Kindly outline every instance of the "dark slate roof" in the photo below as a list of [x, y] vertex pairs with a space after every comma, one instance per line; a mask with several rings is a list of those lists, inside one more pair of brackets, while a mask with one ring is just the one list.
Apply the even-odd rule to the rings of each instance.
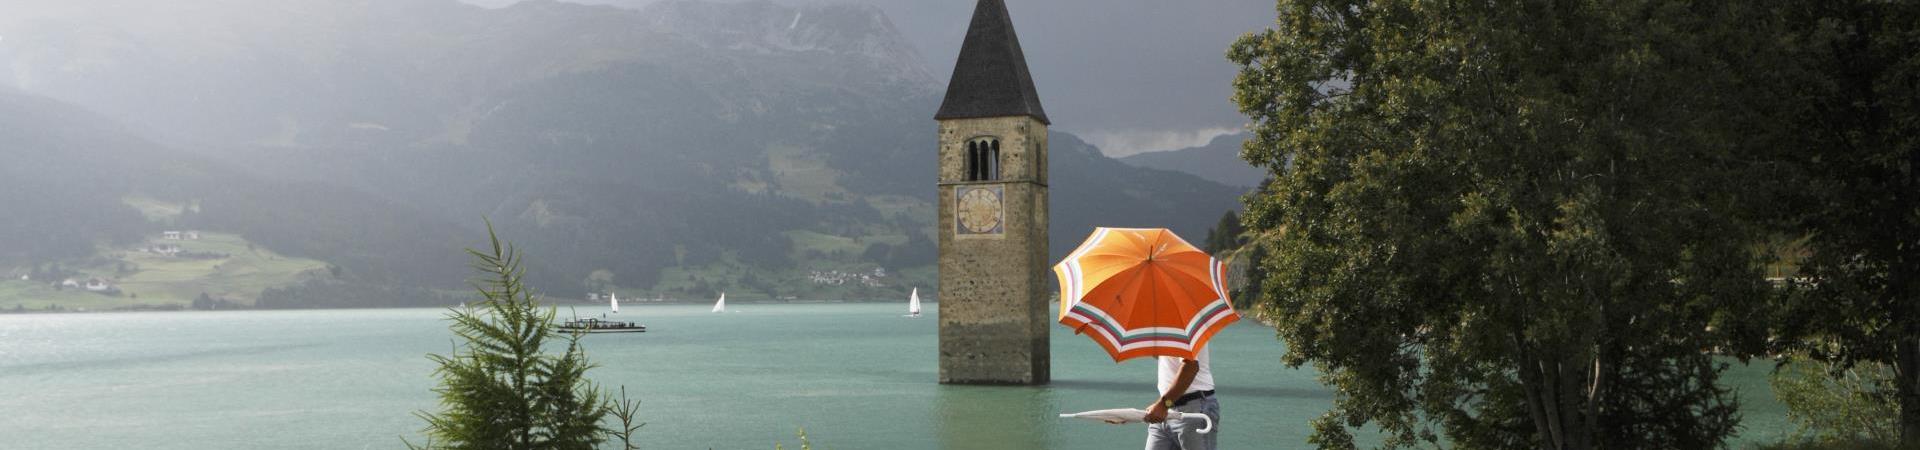
[[1027, 115], [1050, 125], [1034, 86], [1022, 51], [1003, 0], [980, 0], [956, 63], [944, 102], [935, 116], [936, 120]]

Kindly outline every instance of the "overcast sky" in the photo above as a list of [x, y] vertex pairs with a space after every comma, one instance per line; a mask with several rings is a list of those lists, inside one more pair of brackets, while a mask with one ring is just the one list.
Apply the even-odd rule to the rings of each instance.
[[[1216, 135], [1239, 129], [1245, 122], [1228, 99], [1235, 67], [1224, 59], [1225, 50], [1238, 35], [1270, 27], [1275, 17], [1273, 0], [1006, 0], [1045, 106], [1056, 128], [1080, 134], [1113, 156], [1202, 145]], [[880, 6], [920, 51], [935, 75], [949, 75], [976, 0], [774, 0], [778, 3], [865, 3]], [[585, 3], [611, 3], [637, 7], [656, 0], [574, 0]], [[495, 7], [519, 0], [465, 0]]]

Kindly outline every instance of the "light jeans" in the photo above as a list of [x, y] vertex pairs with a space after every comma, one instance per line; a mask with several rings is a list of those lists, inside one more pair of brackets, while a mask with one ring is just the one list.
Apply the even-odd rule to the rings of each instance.
[[1210, 433], [1202, 434], [1196, 431], [1205, 426], [1205, 421], [1193, 420], [1168, 421], [1163, 423], [1149, 424], [1145, 450], [1215, 450], [1218, 441], [1217, 437], [1220, 432], [1220, 416], [1218, 400], [1213, 396], [1208, 396], [1185, 404], [1172, 409], [1184, 413], [1203, 413], [1213, 420], [1214, 427]]

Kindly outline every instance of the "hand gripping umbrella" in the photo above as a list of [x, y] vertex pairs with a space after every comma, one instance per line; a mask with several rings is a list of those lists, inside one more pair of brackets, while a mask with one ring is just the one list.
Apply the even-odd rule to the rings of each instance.
[[[1061, 284], [1059, 322], [1094, 340], [1117, 362], [1138, 357], [1167, 356], [1194, 359], [1212, 336], [1239, 318], [1226, 293], [1226, 266], [1166, 229], [1101, 228], [1053, 268]], [[1061, 415], [1065, 417], [1141, 421], [1146, 412], [1131, 408]], [[1183, 417], [1170, 410], [1169, 419]], [[1186, 414], [1186, 418], [1207, 416], [1200, 414]]]

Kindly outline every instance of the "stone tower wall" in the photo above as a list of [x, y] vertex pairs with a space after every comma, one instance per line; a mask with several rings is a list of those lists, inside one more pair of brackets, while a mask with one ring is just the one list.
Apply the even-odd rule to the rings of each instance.
[[[940, 122], [939, 259], [940, 379], [942, 383], [983, 384], [1044, 384], [1050, 380], [1048, 328], [1052, 321], [1048, 295], [1053, 291], [1047, 272], [1048, 226], [1046, 173], [1047, 131], [1046, 124], [1027, 116], [945, 120]], [[996, 235], [963, 235], [957, 233], [956, 188], [963, 186], [995, 186], [1003, 187], [1004, 232]], [[1001, 179], [993, 181], [964, 181], [966, 142], [983, 136], [1001, 139]]]

